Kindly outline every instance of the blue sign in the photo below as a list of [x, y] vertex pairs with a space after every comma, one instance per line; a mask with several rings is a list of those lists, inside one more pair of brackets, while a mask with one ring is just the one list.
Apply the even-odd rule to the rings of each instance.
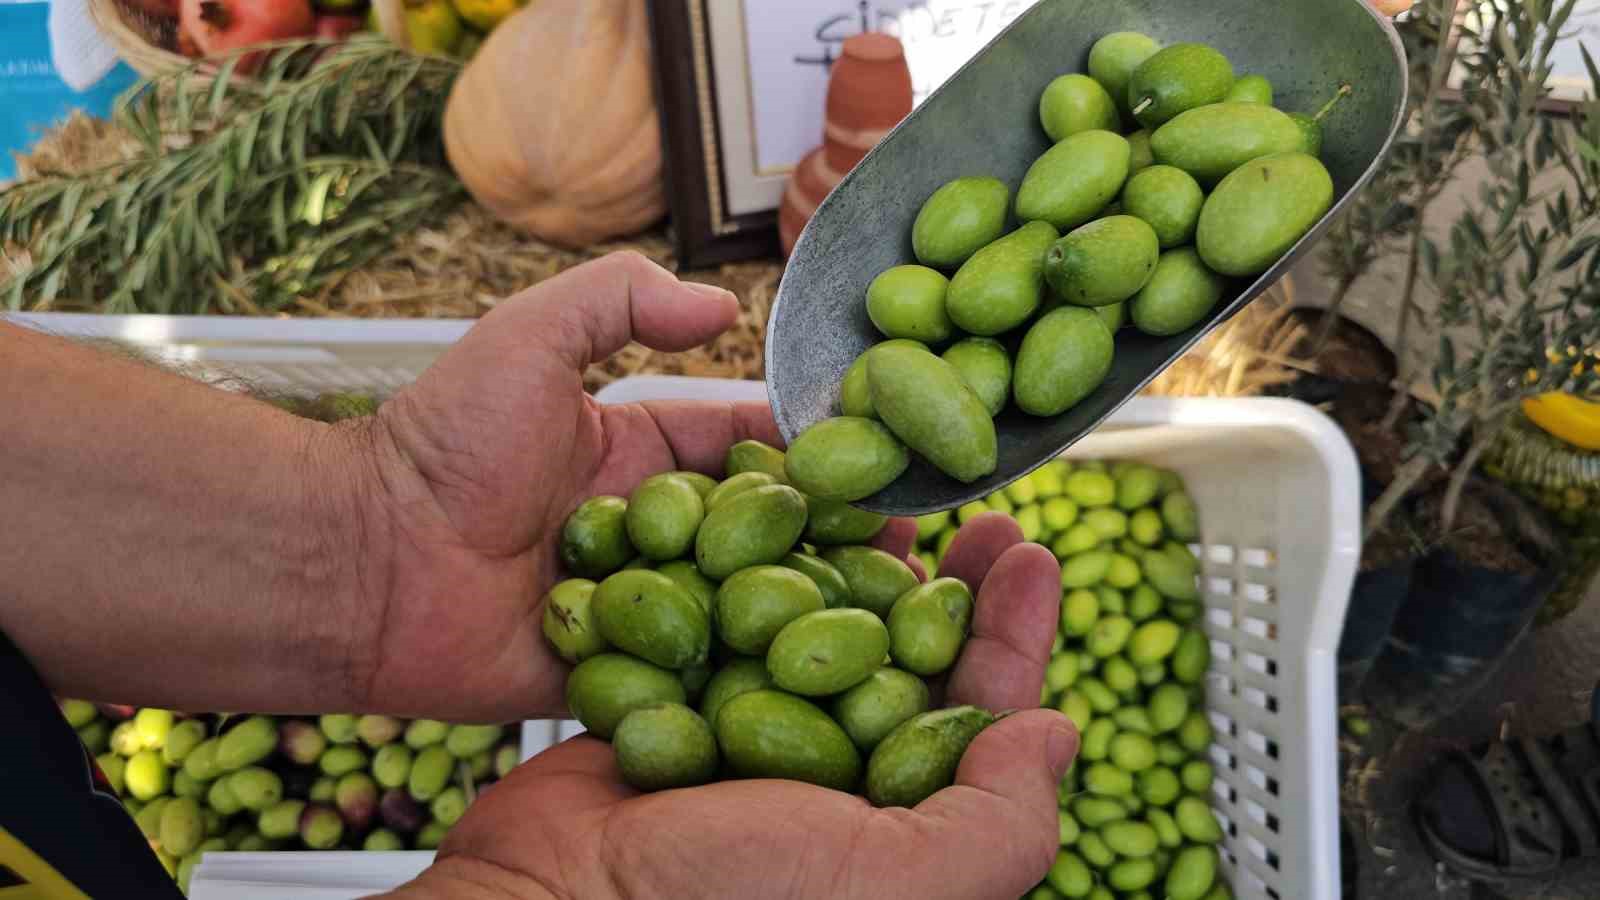
[[97, 84], [80, 94], [59, 78], [51, 62], [47, 2], [0, 2], [0, 184], [15, 177], [15, 154], [28, 150], [46, 131], [68, 118], [77, 109], [98, 117], [110, 116], [117, 96], [138, 81], [138, 74], [121, 62]]

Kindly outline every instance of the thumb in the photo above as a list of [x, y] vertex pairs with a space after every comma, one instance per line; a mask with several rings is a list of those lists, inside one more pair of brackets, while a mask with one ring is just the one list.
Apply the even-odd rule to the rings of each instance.
[[504, 332], [543, 343], [568, 369], [579, 370], [609, 357], [633, 340], [661, 351], [683, 351], [711, 340], [731, 326], [738, 315], [739, 303], [730, 292], [714, 286], [683, 281], [637, 252], [617, 252], [582, 265], [529, 289], [495, 311], [516, 322], [501, 321]]
[[966, 751], [957, 773], [956, 783], [920, 804], [913, 813], [921, 826], [919, 839], [892, 849], [903, 859], [912, 845], [916, 859], [896, 868], [894, 897], [1012, 900], [1025, 894], [1045, 876], [1059, 848], [1057, 787], [1078, 751], [1078, 733], [1069, 719], [1053, 710], [1039, 709], [1007, 715], [979, 734]]

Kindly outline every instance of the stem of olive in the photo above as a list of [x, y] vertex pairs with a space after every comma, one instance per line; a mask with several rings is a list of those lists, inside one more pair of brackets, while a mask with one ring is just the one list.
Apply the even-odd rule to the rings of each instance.
[[1321, 122], [1341, 100], [1353, 93], [1353, 89], [1350, 84], [1346, 83], [1341, 85], [1336, 93], [1321, 109], [1314, 117], [1314, 121]]
[[1145, 97], [1141, 102], [1132, 109], [1133, 116], [1138, 116], [1155, 103], [1155, 97]]

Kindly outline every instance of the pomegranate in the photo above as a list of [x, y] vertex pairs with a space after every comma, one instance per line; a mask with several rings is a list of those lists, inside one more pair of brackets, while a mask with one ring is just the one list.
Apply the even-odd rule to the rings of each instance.
[[[308, 0], [181, 0], [180, 23], [207, 57], [229, 54], [241, 48], [263, 43], [311, 36], [315, 30], [316, 23]], [[249, 54], [240, 59], [237, 70], [247, 74], [255, 71], [261, 63], [261, 54]]]
[[315, 33], [318, 37], [333, 40], [343, 40], [351, 35], [364, 29], [365, 23], [362, 17], [358, 15], [343, 15], [325, 14], [316, 16]]
[[131, 0], [132, 5], [149, 15], [157, 18], [174, 19], [179, 16], [179, 0]]

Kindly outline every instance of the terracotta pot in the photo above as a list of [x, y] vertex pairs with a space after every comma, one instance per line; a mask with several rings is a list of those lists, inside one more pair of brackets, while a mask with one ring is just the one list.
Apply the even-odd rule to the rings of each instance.
[[823, 146], [815, 149], [800, 161], [789, 180], [779, 210], [779, 229], [783, 253], [787, 258], [804, 227], [825, 197], [843, 178], [912, 108], [912, 86], [901, 43], [897, 38], [881, 33], [865, 33], [848, 39], [830, 73]]
[[848, 172], [897, 124], [911, 112], [913, 104], [912, 82], [901, 42], [893, 36], [869, 32], [852, 37], [844, 42], [840, 58], [833, 64], [827, 93], [824, 144], [830, 167], [840, 172]]
[[844, 176], [845, 172], [834, 170], [829, 164], [824, 149], [819, 147], [805, 156], [797, 166], [787, 185], [779, 210], [779, 227], [783, 253], [786, 257], [791, 253], [800, 233], [820, 204]]

